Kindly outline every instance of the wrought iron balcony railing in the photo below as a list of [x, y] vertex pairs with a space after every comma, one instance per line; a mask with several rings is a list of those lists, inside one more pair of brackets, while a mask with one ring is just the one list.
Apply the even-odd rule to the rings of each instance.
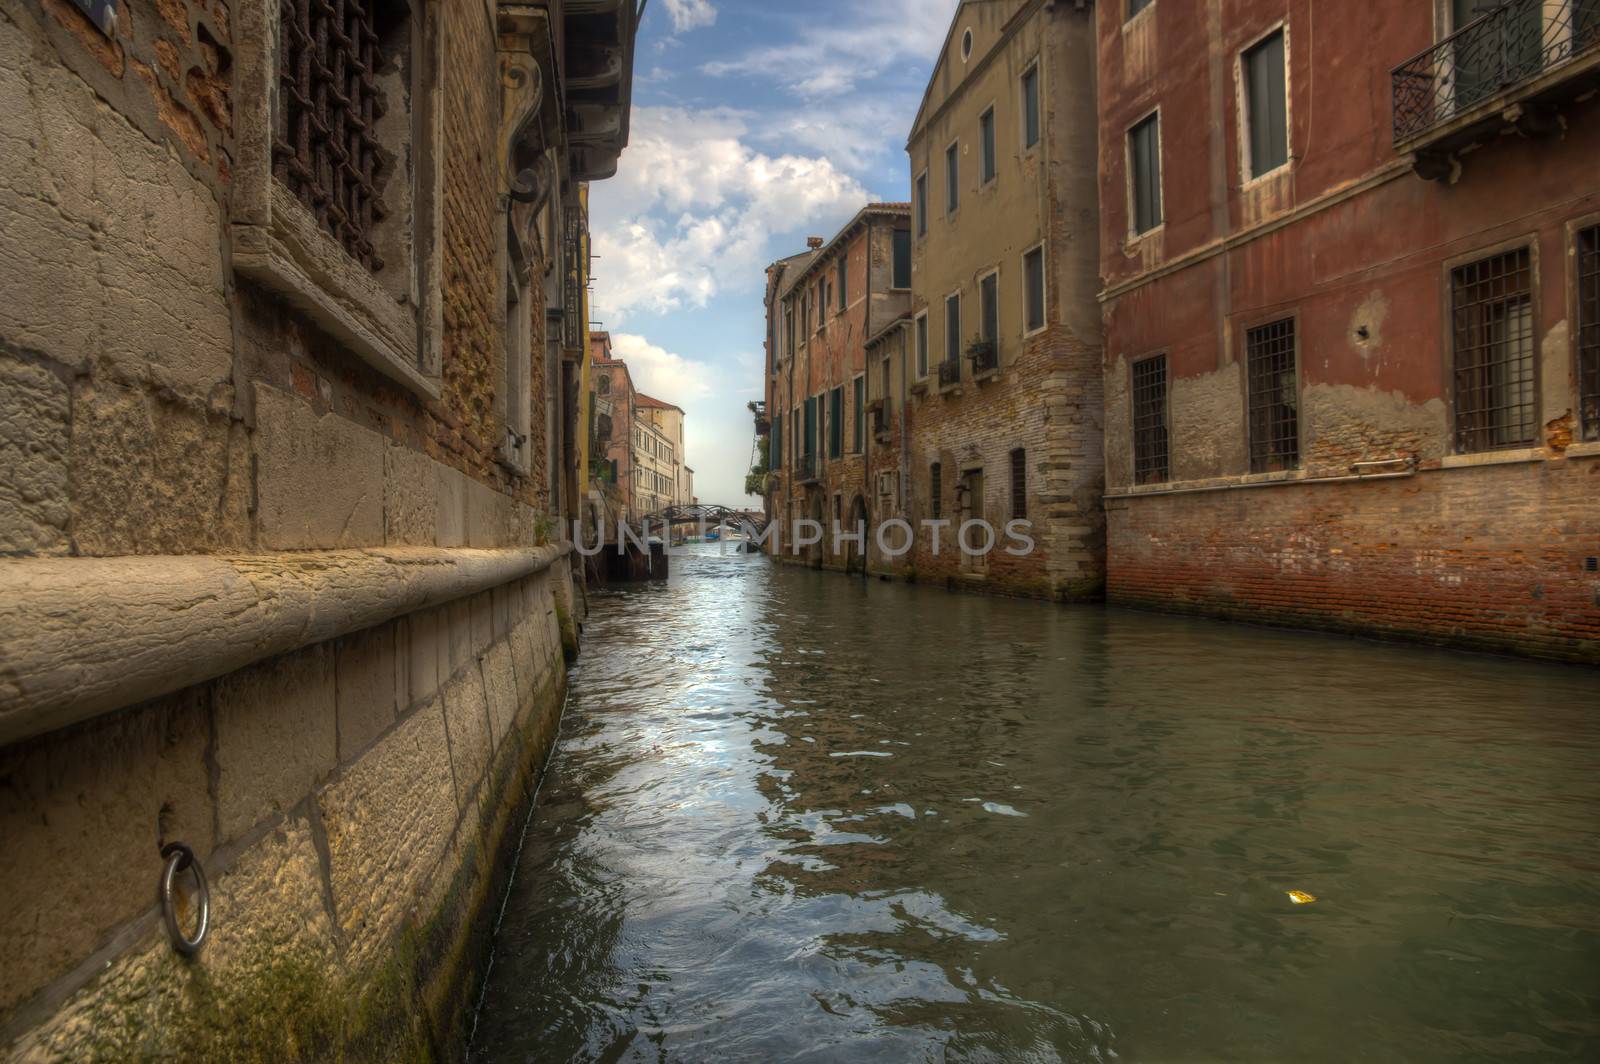
[[939, 366], [939, 381], [941, 388], [953, 385], [959, 384], [961, 379], [959, 359], [952, 358], [941, 362]]
[[998, 347], [996, 342], [992, 340], [979, 340], [969, 346], [967, 353], [972, 362], [974, 376], [998, 369]]
[[816, 455], [812, 453], [804, 453], [797, 458], [795, 464], [795, 482], [803, 482], [816, 479]]
[[1393, 123], [1395, 144], [1404, 144], [1595, 49], [1600, 48], [1600, 0], [1513, 0], [1493, 8], [1425, 51], [1399, 66], [1393, 73]]

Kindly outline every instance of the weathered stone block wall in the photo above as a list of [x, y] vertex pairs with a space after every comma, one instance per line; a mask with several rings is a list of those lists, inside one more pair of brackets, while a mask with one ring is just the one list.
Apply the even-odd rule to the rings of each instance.
[[1600, 662], [1600, 570], [1600, 528], [1594, 521], [1600, 493], [1600, 456], [1434, 470], [1406, 478], [1358, 483], [1307, 484], [1108, 500], [1110, 570], [1108, 595], [1113, 603], [1510, 651], [1547, 658]]
[[[558, 722], [565, 682], [563, 615], [571, 612], [569, 562], [560, 556], [552, 566], [521, 580], [284, 655], [141, 706], [0, 749], [0, 829], [8, 857], [0, 871], [0, 938], [8, 950], [0, 985], [0, 1053], [17, 1060], [119, 1060], [179, 1054], [187, 1059], [240, 1060], [449, 1057], [459, 1052], [472, 995], [483, 910], [498, 884], [497, 859], [507, 832], [519, 827]], [[211, 878], [211, 935], [197, 958], [185, 961], [170, 946], [152, 902], [161, 867], [159, 848], [172, 840], [192, 845]]]

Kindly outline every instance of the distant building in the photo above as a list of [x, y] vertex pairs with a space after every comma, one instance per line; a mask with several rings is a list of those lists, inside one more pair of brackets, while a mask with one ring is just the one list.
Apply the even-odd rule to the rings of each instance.
[[676, 505], [688, 505], [683, 482], [685, 412], [678, 406], [638, 393], [635, 406], [635, 453], [633, 489], [636, 507], [641, 515], [648, 515]]
[[807, 548], [801, 557], [816, 565], [861, 569], [867, 560], [860, 546], [847, 544], [834, 551], [833, 525], [851, 529], [876, 522], [875, 495], [869, 480], [869, 401], [867, 397], [867, 340], [903, 318], [909, 305], [909, 205], [873, 203], [861, 211], [830, 241], [814, 238], [812, 251], [774, 263], [768, 270], [768, 362], [766, 406], [769, 435], [769, 507], [787, 535], [801, 517], [818, 521], [830, 532], [823, 544]]
[[633, 460], [632, 436], [636, 405], [636, 395], [626, 362], [613, 357], [609, 332], [594, 332], [591, 337], [590, 373], [593, 414], [590, 424], [590, 517], [614, 532], [616, 520], [636, 520], [631, 491]]
[[[906, 341], [886, 351], [891, 368], [901, 364], [906, 397], [885, 396], [885, 411], [904, 410], [898, 428], [890, 417], [887, 436], [902, 430], [908, 500], [904, 510], [912, 522], [947, 521], [936, 552], [932, 535], [922, 530], [909, 560], [918, 579], [1062, 600], [1099, 597], [1104, 576], [1103, 445], [1099, 258], [1094, 6], [1027, 0], [960, 4], [910, 133], [912, 260], [910, 314]], [[981, 521], [1000, 532], [1010, 521], [1028, 521], [1036, 549], [1021, 556], [989, 549], [981, 527], [974, 524], [965, 553], [956, 544], [963, 523]]]
[[1600, 5], [1592, 2], [1353, 4], [1336, 12], [1307, 0], [1255, 0], [1214, 8], [1157, 0], [1098, 5], [1110, 592], [1115, 602], [1593, 660], [1600, 656], [1600, 105]]

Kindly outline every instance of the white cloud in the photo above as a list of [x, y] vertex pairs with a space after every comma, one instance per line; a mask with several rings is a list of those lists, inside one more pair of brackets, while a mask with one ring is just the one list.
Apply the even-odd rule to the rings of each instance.
[[603, 321], [618, 323], [632, 310], [663, 312], [706, 305], [719, 291], [730, 286], [759, 287], [773, 237], [793, 234], [795, 238], [842, 222], [872, 198], [868, 190], [825, 155], [769, 155], [753, 148], [745, 114], [726, 108], [699, 111], [670, 107], [634, 109], [631, 141], [616, 177], [594, 189], [591, 221], [596, 257], [596, 308]]
[[663, 0], [664, 9], [672, 19], [674, 33], [683, 33], [694, 29], [708, 27], [716, 23], [717, 13], [716, 8], [707, 0]]
[[960, 0], [877, 0], [871, 3], [853, 4], [823, 20], [806, 11], [785, 43], [757, 48], [735, 58], [707, 63], [701, 69], [712, 76], [741, 75], [776, 79], [792, 92], [808, 100], [848, 95], [862, 80], [873, 80], [899, 62], [930, 62], [938, 55]]
[[712, 397], [715, 393], [712, 383], [714, 375], [710, 364], [691, 360], [651, 343], [644, 336], [624, 333], [611, 333], [613, 356], [627, 361], [631, 379], [636, 389], [654, 398], [682, 406], [694, 400]]

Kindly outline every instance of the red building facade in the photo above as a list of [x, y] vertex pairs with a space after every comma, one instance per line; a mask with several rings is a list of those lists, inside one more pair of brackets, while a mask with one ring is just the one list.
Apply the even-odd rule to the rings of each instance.
[[1108, 596], [1115, 602], [1600, 661], [1600, 247], [1600, 5], [1589, 0], [1507, 3], [1481, 16], [1465, 2], [1329, 5], [1303, 0], [1235, 0], [1211, 6], [1155, 0], [1099, 5], [1101, 224], [1107, 419]]

